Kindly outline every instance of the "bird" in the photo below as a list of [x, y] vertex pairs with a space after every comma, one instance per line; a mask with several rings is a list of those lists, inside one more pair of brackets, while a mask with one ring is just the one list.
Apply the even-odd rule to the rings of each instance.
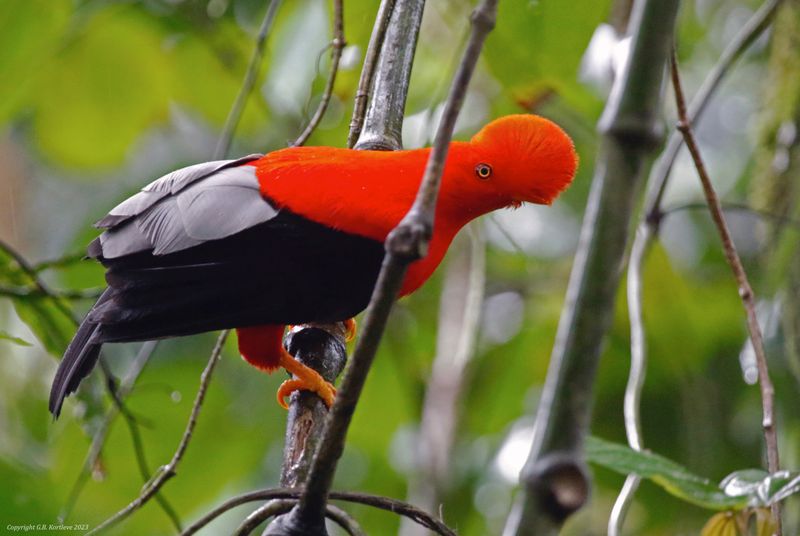
[[[383, 243], [413, 204], [431, 149], [380, 151], [317, 146], [284, 148], [260, 155], [202, 163], [179, 169], [154, 181], [114, 208], [95, 225], [104, 231], [88, 245], [87, 256], [103, 264], [107, 286], [85, 317], [64, 354], [53, 380], [48, 410], [58, 419], [64, 401], [96, 365], [102, 344], [161, 339], [224, 329], [236, 329], [239, 353], [252, 366], [268, 373], [282, 367], [295, 377], [278, 388], [278, 401], [285, 407], [284, 397], [296, 390], [315, 391], [329, 407], [335, 398], [335, 387], [290, 355], [281, 343], [286, 325], [344, 322], [353, 330], [352, 318], [367, 307], [385, 252]], [[490, 121], [469, 140], [450, 142], [434, 216], [434, 227], [426, 256], [411, 263], [400, 288], [400, 297], [413, 293], [434, 273], [459, 229], [477, 217], [526, 202], [548, 205], [573, 181], [579, 160], [571, 139], [556, 123], [534, 114], [514, 114]]]

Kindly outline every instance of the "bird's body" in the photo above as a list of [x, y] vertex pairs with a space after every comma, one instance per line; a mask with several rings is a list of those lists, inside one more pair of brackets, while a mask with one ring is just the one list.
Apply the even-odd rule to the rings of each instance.
[[[267, 371], [281, 365], [296, 373], [280, 343], [285, 324], [344, 321], [361, 312], [367, 305], [382, 262], [384, 240], [409, 209], [415, 197], [430, 149], [386, 152], [317, 147], [291, 148], [231, 161], [212, 162], [178, 170], [154, 182], [110, 212], [97, 225], [107, 230], [89, 246], [89, 255], [106, 265], [109, 288], [92, 308], [66, 352], [51, 390], [50, 410], [57, 416], [64, 399], [94, 367], [102, 343], [156, 339], [238, 327], [240, 352], [252, 364]], [[427, 256], [411, 265], [400, 292], [403, 296], [416, 290], [431, 276], [458, 230], [479, 215], [524, 201], [549, 203], [571, 182], [577, 162], [570, 139], [552, 122], [533, 116], [511, 116], [492, 122], [470, 141], [451, 143], [436, 210], [434, 231]]]

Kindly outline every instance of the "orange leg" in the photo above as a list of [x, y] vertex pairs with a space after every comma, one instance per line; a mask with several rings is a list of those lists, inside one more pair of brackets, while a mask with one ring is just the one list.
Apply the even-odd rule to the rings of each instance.
[[295, 377], [294, 378], [283, 382], [277, 392], [277, 397], [278, 403], [285, 409], [289, 409], [284, 399], [297, 390], [304, 390], [311, 391], [317, 394], [325, 403], [329, 407], [333, 404], [336, 393], [336, 389], [332, 384], [328, 382], [315, 370], [297, 361], [294, 357], [281, 347], [282, 351], [279, 364]]

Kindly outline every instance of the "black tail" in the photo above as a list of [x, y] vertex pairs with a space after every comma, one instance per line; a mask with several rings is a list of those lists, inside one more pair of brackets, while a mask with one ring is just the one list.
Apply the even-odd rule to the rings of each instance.
[[[49, 409], [54, 418], [58, 418], [65, 398], [70, 394], [76, 391], [81, 382], [93, 369], [98, 359], [102, 343], [98, 342], [100, 327], [98, 323], [90, 322], [87, 315], [68, 347], [60, 363], [51, 388], [49, 403]], [[108, 299], [110, 291], [106, 290], [95, 305], [96, 307]]]

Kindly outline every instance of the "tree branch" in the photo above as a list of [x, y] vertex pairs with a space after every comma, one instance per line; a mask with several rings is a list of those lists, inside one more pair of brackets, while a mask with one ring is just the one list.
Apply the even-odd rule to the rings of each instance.
[[[736, 279], [747, 318], [747, 325], [756, 358], [761, 393], [763, 417], [762, 424], [766, 445], [768, 470], [771, 474], [779, 471], [779, 457], [774, 409], [774, 389], [769, 376], [766, 356], [763, 345], [763, 338], [756, 314], [755, 297], [733, 242], [718, 198], [712, 184], [695, 139], [687, 112], [678, 70], [676, 53], [673, 48], [671, 67], [672, 80], [678, 112], [678, 129], [682, 134], [696, 167], [711, 214], [721, 239], [726, 258]], [[781, 532], [780, 504], [776, 501], [771, 507], [778, 536]]]
[[224, 344], [229, 332], [228, 330], [221, 332], [206, 366], [201, 375], [200, 386], [196, 395], [186, 427], [173, 457], [167, 465], [160, 467], [153, 480], [146, 484], [141, 494], [124, 508], [86, 534], [97, 534], [114, 526], [140, 508], [153, 497], [166, 482], [176, 475], [176, 471], [192, 437], [203, 402], [215, 367], [219, 360]]
[[613, 315], [614, 299], [625, 254], [629, 224], [637, 200], [639, 188], [649, 157], [661, 138], [660, 121], [660, 94], [678, 6], [678, 0], [641, 0], [635, 3], [630, 26], [633, 30], [631, 53], [624, 72], [616, 81], [598, 126], [603, 138], [581, 233], [580, 241], [569, 283], [566, 301], [560, 321], [547, 378], [537, 412], [535, 434], [529, 457], [521, 474], [522, 493], [508, 520], [505, 533], [519, 536], [557, 533], [565, 519], [585, 503], [590, 486], [582, 451], [591, 411], [591, 394], [602, 342]]
[[[262, 523], [271, 517], [286, 513], [292, 509], [297, 500], [284, 500], [269, 501], [261, 507], [249, 515], [236, 530], [234, 536], [247, 536]], [[352, 536], [366, 536], [356, 520], [343, 510], [333, 505], [328, 504], [326, 508], [325, 517], [337, 523], [346, 532]]]

